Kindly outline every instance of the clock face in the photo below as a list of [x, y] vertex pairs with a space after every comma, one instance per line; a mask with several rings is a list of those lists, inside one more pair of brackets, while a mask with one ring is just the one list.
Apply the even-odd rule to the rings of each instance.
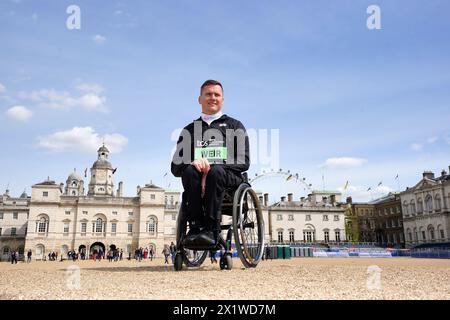
[[97, 178], [100, 180], [104, 180], [106, 177], [106, 173], [104, 171], [101, 171], [97, 172]]

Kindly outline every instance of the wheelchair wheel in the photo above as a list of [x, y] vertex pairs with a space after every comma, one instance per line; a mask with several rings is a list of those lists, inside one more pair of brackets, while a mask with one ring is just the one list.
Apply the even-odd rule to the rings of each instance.
[[181, 254], [177, 253], [174, 260], [174, 267], [176, 271], [178, 271], [182, 270], [183, 260], [183, 258]]
[[183, 206], [181, 206], [178, 216], [177, 220], [176, 229], [176, 240], [177, 246], [182, 254], [183, 261], [187, 267], [197, 267], [201, 265], [205, 260], [207, 256], [208, 252], [206, 251], [197, 251], [191, 250], [184, 248], [182, 244], [182, 240], [185, 237], [189, 230], [189, 224], [185, 218], [185, 214], [183, 210], [182, 211]]
[[232, 269], [233, 262], [232, 264], [232, 258], [231, 254], [224, 254], [220, 259], [219, 265], [221, 270], [225, 269], [230, 270]]
[[233, 208], [233, 215], [232, 219], [233, 223], [233, 229], [236, 247], [239, 256], [244, 266], [248, 268], [257, 266], [263, 255], [264, 243], [264, 224], [261, 207], [258, 198], [256, 194], [249, 184], [244, 183], [239, 186], [234, 195]]

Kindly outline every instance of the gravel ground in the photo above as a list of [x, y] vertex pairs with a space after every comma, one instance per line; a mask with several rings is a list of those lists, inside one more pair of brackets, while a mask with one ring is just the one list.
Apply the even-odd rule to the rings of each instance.
[[162, 258], [151, 261], [129, 261], [109, 262], [105, 260], [98, 262], [89, 261], [65, 262], [34, 261], [29, 264], [21, 262], [15, 265], [5, 262], [0, 263], [0, 300], [17, 299], [166, 299], [224, 300], [231, 299], [266, 299], [270, 300], [289, 299], [450, 299], [450, 260], [442, 259], [418, 259], [402, 257], [403, 258], [294, 258], [287, 260], [276, 260], [262, 261], [255, 269], [244, 269], [238, 258], [233, 259], [233, 269], [221, 271], [218, 264], [211, 264], [208, 258], [200, 268], [184, 269], [180, 272], [175, 272], [172, 265], [164, 265]]

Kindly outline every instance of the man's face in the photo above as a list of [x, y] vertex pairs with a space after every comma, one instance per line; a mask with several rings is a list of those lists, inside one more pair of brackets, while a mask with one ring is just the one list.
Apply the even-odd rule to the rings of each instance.
[[199, 103], [202, 105], [202, 112], [209, 115], [214, 114], [220, 111], [222, 107], [224, 101], [223, 94], [221, 86], [217, 85], [209, 85], [204, 87], [201, 94], [198, 99]]

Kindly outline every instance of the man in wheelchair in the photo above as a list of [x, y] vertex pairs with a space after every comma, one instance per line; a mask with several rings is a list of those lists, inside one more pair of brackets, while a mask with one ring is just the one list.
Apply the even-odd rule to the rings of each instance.
[[226, 189], [236, 188], [243, 182], [242, 173], [248, 170], [250, 164], [248, 135], [244, 126], [241, 122], [222, 113], [222, 108], [224, 100], [222, 83], [214, 80], [206, 80], [201, 87], [198, 101], [202, 108], [202, 113], [200, 117], [187, 125], [181, 132], [171, 164], [171, 171], [175, 177], [181, 177], [184, 190], [181, 204], [185, 207], [190, 228], [189, 232], [184, 240], [185, 245], [190, 245], [206, 247], [213, 247], [217, 245], [220, 234], [221, 212], [221, 207]]

